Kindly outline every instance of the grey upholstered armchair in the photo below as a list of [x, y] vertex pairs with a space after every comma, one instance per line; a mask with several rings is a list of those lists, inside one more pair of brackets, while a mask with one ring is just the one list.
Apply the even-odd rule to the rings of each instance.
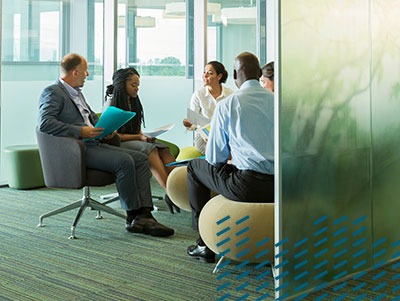
[[86, 207], [98, 210], [97, 218], [101, 218], [101, 210], [120, 217], [125, 218], [125, 215], [105, 205], [119, 199], [116, 197], [101, 203], [95, 200], [90, 197], [90, 186], [103, 186], [111, 184], [115, 182], [115, 178], [113, 174], [103, 171], [86, 168], [84, 146], [83, 142], [77, 139], [70, 137], [59, 137], [46, 134], [42, 132], [37, 127], [36, 133], [45, 183], [46, 187], [57, 188], [69, 188], [76, 189], [83, 188], [83, 198], [73, 203], [44, 214], [40, 216], [38, 226], [44, 226], [43, 219], [47, 217], [78, 208], [78, 212], [71, 226], [71, 234], [70, 239], [75, 239], [75, 229]]

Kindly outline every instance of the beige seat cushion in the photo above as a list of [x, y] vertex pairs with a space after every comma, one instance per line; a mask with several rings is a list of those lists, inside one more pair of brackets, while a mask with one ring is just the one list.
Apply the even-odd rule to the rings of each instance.
[[174, 168], [168, 176], [166, 186], [166, 192], [173, 203], [183, 210], [187, 211], [191, 211], [187, 186], [186, 180], [187, 174], [187, 168], [188, 167], [184, 166]]
[[242, 261], [248, 260], [254, 263], [261, 263], [268, 259], [272, 264], [274, 259], [274, 203], [254, 203], [238, 202], [230, 200], [220, 195], [218, 195], [210, 200], [203, 209], [200, 215], [199, 222], [199, 229], [201, 237], [209, 248], [217, 254], [221, 254], [233, 260]]
[[[173, 203], [183, 210], [187, 211], [191, 211], [189, 200], [189, 195], [187, 187], [187, 180], [186, 182], [187, 174], [187, 168], [188, 167], [184, 166], [174, 168], [168, 176], [166, 186], [166, 191]], [[216, 195], [216, 193], [210, 192], [212, 197]]]

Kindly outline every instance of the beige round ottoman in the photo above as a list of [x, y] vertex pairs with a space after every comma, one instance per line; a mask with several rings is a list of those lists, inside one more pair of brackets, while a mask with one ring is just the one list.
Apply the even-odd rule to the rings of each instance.
[[[186, 182], [187, 174], [187, 166], [181, 166], [173, 169], [167, 178], [166, 189], [167, 194], [174, 204], [180, 208], [186, 211], [191, 211], [189, 199], [189, 195], [187, 187], [187, 180]], [[214, 193], [216, 192], [211, 192], [211, 198], [218, 194]]]
[[167, 194], [173, 203], [183, 210], [188, 211], [192, 211], [190, 206], [186, 180], [187, 174], [187, 168], [188, 167], [184, 166], [174, 168], [168, 176], [166, 186], [166, 190]]
[[260, 263], [268, 260], [272, 265], [274, 261], [274, 203], [254, 203], [238, 202], [230, 200], [220, 195], [210, 199], [201, 212], [199, 219], [199, 231], [202, 238], [205, 243], [214, 253], [223, 255], [224, 257], [241, 262], [247, 260], [253, 263]]

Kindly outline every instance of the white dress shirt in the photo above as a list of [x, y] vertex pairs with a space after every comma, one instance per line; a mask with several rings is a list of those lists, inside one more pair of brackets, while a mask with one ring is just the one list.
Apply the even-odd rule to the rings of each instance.
[[80, 88], [74, 88], [60, 78], [60, 82], [62, 83], [69, 93], [72, 99], [77, 106], [84, 120], [85, 124], [85, 125], [89, 126], [93, 126], [89, 118], [90, 112], [90, 111], [82, 94]]

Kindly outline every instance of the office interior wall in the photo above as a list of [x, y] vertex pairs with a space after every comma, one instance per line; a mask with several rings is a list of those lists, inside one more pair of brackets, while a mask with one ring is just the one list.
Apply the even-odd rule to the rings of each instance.
[[398, 155], [400, 142], [396, 133], [400, 123], [398, 116], [400, 100], [398, 80], [400, 53], [395, 50], [399, 43], [398, 22], [393, 21], [399, 14], [399, 5], [394, 1], [376, 0], [281, 1], [281, 33], [280, 56], [281, 86], [280, 97], [282, 108], [281, 112], [282, 184], [281, 206], [282, 210], [280, 268], [282, 285], [279, 289], [279, 295], [288, 297], [319, 289], [330, 283], [368, 269], [399, 256], [397, 243], [400, 238], [400, 231], [395, 221], [400, 207], [397, 197], [399, 189], [396, 180], [400, 174]]

